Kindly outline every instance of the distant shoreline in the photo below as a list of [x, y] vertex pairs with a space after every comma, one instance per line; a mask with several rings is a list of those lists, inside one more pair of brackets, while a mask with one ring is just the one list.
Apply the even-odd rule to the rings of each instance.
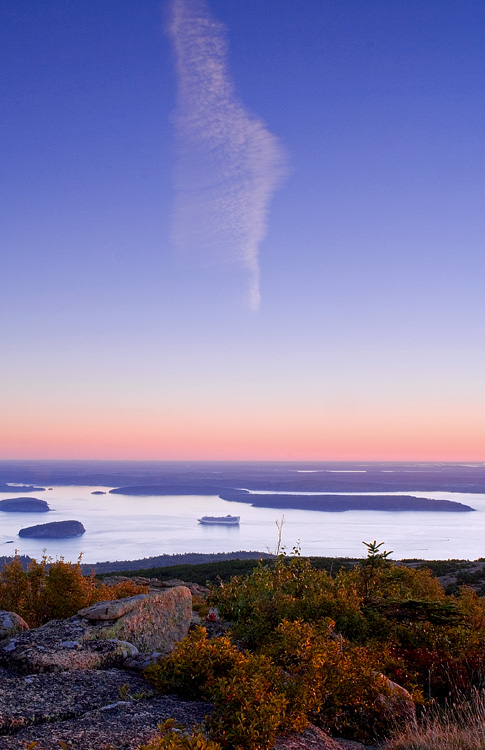
[[[269, 559], [274, 556], [267, 552], [239, 550], [235, 552], [207, 553], [182, 553], [168, 554], [132, 560], [112, 561], [107, 561], [92, 563], [81, 563], [82, 572], [86, 575], [95, 570], [96, 574], [121, 571], [132, 571], [158, 567], [169, 567], [179, 565], [193, 565], [230, 560], [248, 560]], [[12, 560], [12, 556], [0, 556], [0, 569], [7, 563]], [[26, 555], [19, 555], [23, 565], [27, 565], [32, 558]]]

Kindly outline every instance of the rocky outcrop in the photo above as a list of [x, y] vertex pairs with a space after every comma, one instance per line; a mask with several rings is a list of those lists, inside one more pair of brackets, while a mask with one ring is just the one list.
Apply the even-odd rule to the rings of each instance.
[[[142, 696], [148, 696], [149, 687], [141, 677], [114, 670], [103, 673], [97, 672], [79, 673], [73, 682], [73, 672], [62, 675], [40, 675], [42, 679], [33, 684], [37, 698], [32, 705], [23, 705], [13, 718], [7, 701], [5, 719], [15, 722], [0, 740], [1, 750], [23, 750], [35, 741], [35, 750], [59, 750], [62, 742], [70, 750], [104, 750], [109, 746], [121, 750], [135, 750], [157, 733], [158, 726], [166, 719], [173, 718], [179, 723], [191, 728], [203, 721], [205, 715], [210, 712], [211, 705], [201, 702], [184, 702], [171, 697], [134, 697], [139, 691]], [[25, 684], [10, 684], [8, 689], [23, 689]], [[58, 697], [62, 711], [57, 706]]]
[[[145, 594], [118, 600], [116, 610], [112, 606], [113, 602], [104, 602], [86, 610], [81, 610], [80, 615], [92, 622], [97, 623], [98, 637], [107, 637], [130, 642], [141, 652], [150, 652], [167, 653], [174, 649], [175, 644], [187, 635], [192, 619], [192, 597], [188, 588], [180, 586], [155, 595]], [[115, 620], [111, 625], [105, 625], [108, 620]]]
[[[153, 736], [164, 719], [172, 718], [190, 728], [201, 723], [211, 708], [210, 704], [195, 701], [187, 703], [170, 697], [157, 697], [139, 672], [127, 669], [125, 664], [139, 653], [134, 642], [166, 651], [187, 634], [192, 614], [190, 591], [185, 587], [175, 587], [153, 595], [141, 595], [95, 605], [64, 621], [52, 621], [41, 627], [29, 630], [23, 620], [13, 613], [0, 612], [0, 686], [0, 747], [4, 750], [22, 750], [35, 741], [37, 750], [58, 750], [60, 742], [78, 750], [99, 750], [110, 744], [118, 750], [133, 750]], [[111, 629], [130, 635], [132, 643], [109, 637]]]
[[[55, 722], [78, 717], [88, 712], [119, 701], [127, 691], [131, 694], [140, 693], [147, 697], [151, 697], [153, 693], [143, 678], [136, 674], [127, 675], [123, 670], [110, 669], [108, 670], [97, 670], [40, 674], [25, 676], [11, 675], [2, 679], [0, 683], [0, 733], [4, 734], [11, 733], [29, 725]], [[15, 706], [11, 696], [15, 694]]]
[[[145, 594], [108, 602], [101, 602], [81, 611], [75, 616], [65, 620], [49, 622], [41, 627], [16, 634], [0, 642], [0, 664], [23, 674], [77, 670], [104, 669], [123, 666], [130, 659], [130, 666], [143, 666], [150, 661], [153, 652], [159, 655], [170, 652], [178, 642], [187, 635], [192, 616], [191, 597], [189, 590], [182, 586], [156, 596]], [[146, 656], [134, 661], [141, 651]]]
[[[135, 664], [138, 648], [168, 650], [187, 632], [192, 612], [190, 590], [184, 586], [174, 586], [161, 591], [98, 604], [80, 611], [76, 616], [64, 621], [52, 621], [41, 627], [29, 630], [23, 621], [12, 613], [0, 613], [0, 624], [3, 616], [4, 628], [0, 633], [0, 750], [24, 750], [35, 742], [35, 750], [58, 750], [61, 745], [73, 750], [104, 750], [109, 746], [121, 750], [134, 750], [154, 736], [164, 719], [172, 718], [189, 730], [202, 722], [213, 706], [202, 701], [184, 702], [172, 696], [157, 696], [139, 671], [128, 667]], [[312, 725], [303, 734], [288, 733], [278, 739], [273, 750], [363, 750], [363, 745], [332, 739]], [[111, 637], [113, 629], [119, 635], [130, 636], [131, 640]], [[147, 651], [137, 656], [148, 658], [155, 655]]]
[[347, 740], [338, 739], [334, 739], [330, 737], [317, 727], [311, 725], [300, 734], [294, 732], [290, 732], [280, 736], [274, 746], [273, 750], [364, 750], [366, 746], [360, 743]]
[[65, 521], [60, 521], [47, 523], [21, 529], [18, 534], [20, 537], [37, 538], [68, 538], [80, 536], [85, 533], [85, 528], [81, 522], [74, 520], [67, 520]]
[[47, 512], [51, 510], [47, 502], [41, 499], [32, 497], [17, 497], [15, 498], [8, 498], [0, 501], [0, 511], [7, 512]]
[[62, 621], [52, 621], [41, 627], [23, 632], [0, 643], [0, 664], [22, 674], [50, 672], [59, 672], [70, 670], [104, 669], [121, 666], [126, 658], [134, 656], [138, 653], [136, 648], [130, 644], [113, 639], [99, 639], [93, 636], [89, 627], [78, 616]]

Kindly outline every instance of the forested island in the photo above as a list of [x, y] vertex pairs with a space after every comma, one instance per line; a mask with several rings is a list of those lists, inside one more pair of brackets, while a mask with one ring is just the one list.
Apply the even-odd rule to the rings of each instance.
[[219, 495], [221, 487], [208, 485], [181, 484], [135, 485], [115, 488], [110, 490], [110, 494], [115, 494], [139, 496], [164, 496], [185, 495], [198, 496], [202, 495], [207, 496]]
[[473, 512], [475, 509], [467, 505], [454, 501], [442, 500], [404, 495], [306, 495], [284, 494], [255, 494], [244, 491], [230, 491], [219, 494], [223, 500], [248, 503], [256, 507], [308, 510], [324, 512], [343, 512], [353, 510], [384, 511], [418, 511]]
[[207, 485], [203, 486], [169, 485], [136, 485], [112, 489], [109, 493], [134, 496], [217, 495], [223, 500], [247, 503], [255, 507], [308, 510], [328, 512], [343, 512], [351, 510], [410, 511], [473, 512], [475, 508], [456, 501], [442, 500], [406, 495], [396, 495], [336, 494], [320, 495], [316, 494], [252, 493], [247, 490], [235, 489], [223, 489]]
[[0, 501], [0, 511], [7, 512], [47, 512], [51, 510], [47, 502], [38, 498], [30, 497], [19, 497], [15, 498], [8, 498]]
[[74, 520], [67, 520], [47, 523], [21, 529], [18, 535], [21, 537], [55, 539], [68, 538], [80, 536], [85, 533], [85, 528], [81, 522]]

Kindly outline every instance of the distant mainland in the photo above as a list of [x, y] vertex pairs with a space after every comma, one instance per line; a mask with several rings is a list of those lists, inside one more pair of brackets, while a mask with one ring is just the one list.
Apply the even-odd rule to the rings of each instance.
[[5, 493], [13, 493], [26, 492], [24, 493], [33, 492], [38, 492], [45, 491], [45, 487], [39, 487], [31, 485], [12, 485], [8, 484], [0, 483], [0, 492]]

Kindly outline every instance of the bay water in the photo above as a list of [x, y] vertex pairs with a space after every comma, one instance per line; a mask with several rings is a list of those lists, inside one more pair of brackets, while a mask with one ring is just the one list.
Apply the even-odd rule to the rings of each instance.
[[[249, 504], [225, 501], [215, 495], [138, 496], [110, 495], [107, 487], [91, 486], [53, 486], [51, 490], [31, 494], [47, 501], [52, 509], [50, 513], [0, 513], [0, 556], [12, 555], [14, 551], [39, 559], [44, 549], [49, 557], [75, 562], [81, 553], [85, 563], [146, 558], [163, 554], [231, 552], [240, 550], [275, 551], [278, 532], [276, 525], [284, 517], [282, 540], [288, 551], [299, 543], [302, 555], [364, 557], [367, 551], [362, 542], [383, 541], [386, 550], [393, 550], [392, 558], [448, 559], [452, 558], [475, 559], [485, 556], [485, 494], [450, 492], [412, 492], [414, 496], [459, 501], [474, 508], [477, 512], [409, 512], [369, 511], [326, 512], [291, 509], [279, 510], [253, 507]], [[74, 539], [44, 540], [22, 538], [17, 535], [21, 528], [48, 522], [76, 519], [84, 525], [86, 533]], [[200, 525], [197, 519], [203, 515], [223, 516], [227, 514], [238, 515], [242, 518], [238, 527]], [[12, 493], [0, 493], [0, 500], [13, 497]], [[368, 494], [410, 494], [406, 492], [373, 493]], [[103, 491], [104, 495], [92, 495], [96, 491]]]

